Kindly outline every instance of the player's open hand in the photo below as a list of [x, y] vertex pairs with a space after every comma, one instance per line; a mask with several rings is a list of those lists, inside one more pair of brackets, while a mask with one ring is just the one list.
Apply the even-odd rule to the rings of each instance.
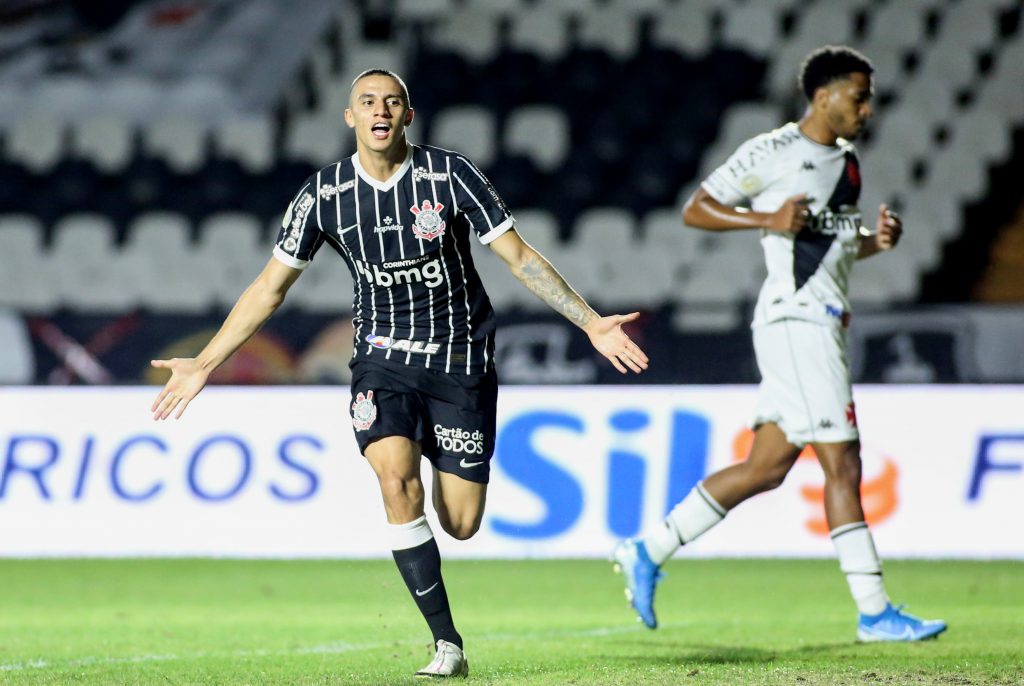
[[892, 250], [898, 243], [902, 234], [902, 222], [899, 216], [894, 212], [888, 209], [888, 205], [884, 203], [879, 207], [879, 215], [876, 223], [875, 238], [876, 244], [879, 251]]
[[624, 374], [628, 373], [627, 368], [638, 374], [648, 368], [648, 357], [628, 336], [622, 328], [622, 324], [633, 321], [639, 317], [639, 311], [626, 315], [612, 315], [593, 320], [584, 328], [594, 348], [610, 361], [617, 370]]
[[767, 228], [771, 230], [786, 233], [798, 233], [810, 222], [812, 215], [809, 205], [812, 200], [805, 194], [799, 194], [786, 199], [781, 207], [771, 215]]
[[194, 358], [175, 358], [168, 360], [151, 360], [151, 366], [171, 370], [171, 377], [157, 397], [151, 407], [154, 420], [161, 420], [166, 419], [177, 410], [174, 418], [179, 420], [191, 400], [205, 387], [209, 374]]

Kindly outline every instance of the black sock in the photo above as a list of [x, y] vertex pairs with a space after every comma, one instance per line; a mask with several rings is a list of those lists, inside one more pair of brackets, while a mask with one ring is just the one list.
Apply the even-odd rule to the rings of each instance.
[[463, 645], [461, 636], [455, 629], [447, 595], [441, 573], [441, 560], [435, 538], [413, 548], [392, 551], [397, 566], [408, 588], [432, 632], [434, 643], [442, 639], [456, 645], [461, 649]]

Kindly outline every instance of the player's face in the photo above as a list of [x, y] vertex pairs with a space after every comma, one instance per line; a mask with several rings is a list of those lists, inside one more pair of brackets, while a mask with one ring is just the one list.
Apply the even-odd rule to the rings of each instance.
[[345, 119], [349, 127], [354, 129], [358, 146], [377, 152], [385, 152], [404, 141], [404, 130], [413, 120], [413, 111], [409, 106], [400, 83], [391, 76], [379, 74], [372, 74], [357, 81], [352, 88], [349, 107], [345, 111]]
[[861, 133], [873, 112], [871, 102], [873, 91], [870, 77], [863, 73], [852, 73], [849, 78], [836, 81], [827, 87], [827, 98], [825, 104], [825, 112], [828, 125], [837, 136], [851, 140]]

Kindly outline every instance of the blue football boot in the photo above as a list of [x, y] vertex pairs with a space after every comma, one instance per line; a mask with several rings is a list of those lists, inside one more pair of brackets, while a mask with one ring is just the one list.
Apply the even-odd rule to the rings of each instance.
[[658, 566], [650, 558], [642, 541], [628, 538], [617, 545], [612, 555], [615, 571], [624, 575], [625, 583], [625, 595], [638, 616], [638, 620], [651, 629], [657, 628], [657, 621], [653, 607], [655, 588], [662, 575]]
[[923, 620], [908, 613], [903, 612], [904, 605], [894, 606], [888, 603], [886, 608], [882, 613], [873, 616], [860, 614], [858, 624], [857, 635], [858, 641], [865, 642], [894, 641], [918, 641], [934, 638], [947, 629], [947, 624], [940, 620]]

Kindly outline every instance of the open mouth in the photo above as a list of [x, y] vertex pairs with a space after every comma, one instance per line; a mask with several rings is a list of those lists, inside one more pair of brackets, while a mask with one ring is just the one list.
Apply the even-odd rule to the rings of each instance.
[[391, 129], [390, 124], [383, 122], [376, 122], [371, 128], [371, 135], [378, 140], [384, 140], [389, 136]]

